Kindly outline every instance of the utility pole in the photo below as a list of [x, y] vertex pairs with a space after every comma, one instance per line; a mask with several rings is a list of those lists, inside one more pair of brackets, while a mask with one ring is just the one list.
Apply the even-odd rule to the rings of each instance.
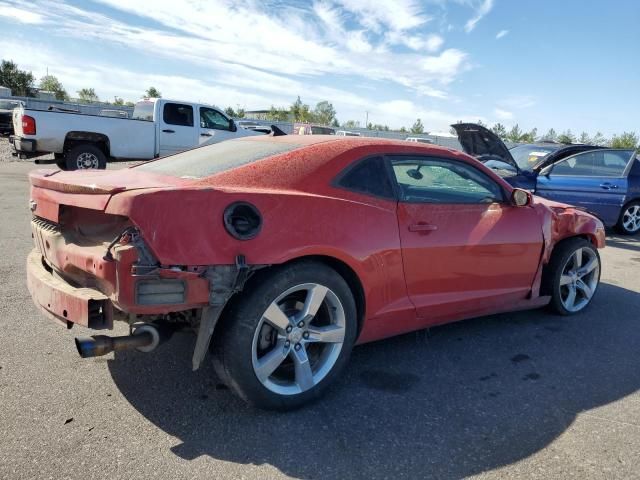
[[368, 116], [369, 112], [367, 111], [366, 110], [366, 115], [365, 128], [368, 129], [368, 124], [369, 124], [368, 120]]

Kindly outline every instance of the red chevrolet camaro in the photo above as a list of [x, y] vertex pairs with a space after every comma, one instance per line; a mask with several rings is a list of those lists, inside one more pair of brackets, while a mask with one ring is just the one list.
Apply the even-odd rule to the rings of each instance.
[[476, 316], [545, 306], [565, 315], [582, 311], [592, 300], [600, 278], [599, 248], [604, 247], [604, 227], [597, 218], [577, 208], [537, 198], [526, 191], [515, 189], [475, 159], [460, 152], [430, 145], [366, 138], [341, 138], [325, 136], [282, 136], [239, 139], [208, 146], [122, 170], [70, 172], [43, 169], [30, 174], [32, 226], [35, 247], [28, 259], [28, 285], [34, 301], [47, 315], [71, 328], [75, 324], [98, 330], [112, 328], [115, 320], [129, 322], [131, 335], [116, 337], [100, 335], [75, 340], [81, 356], [89, 357], [123, 349], [152, 350], [176, 329], [191, 329], [197, 333], [192, 361], [195, 370], [211, 349], [217, 374], [241, 397], [257, 407], [284, 409], [297, 407], [319, 396], [344, 368], [353, 345]]

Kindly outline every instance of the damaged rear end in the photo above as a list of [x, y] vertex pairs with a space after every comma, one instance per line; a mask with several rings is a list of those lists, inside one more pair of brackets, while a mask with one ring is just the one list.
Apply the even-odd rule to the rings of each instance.
[[[117, 349], [136, 348], [143, 351], [151, 350], [176, 326], [197, 327], [203, 307], [210, 306], [212, 288], [210, 288], [211, 268], [205, 265], [166, 265], [160, 260], [146, 236], [154, 237], [156, 232], [142, 232], [140, 224], [146, 214], [142, 197], [184, 188], [187, 181], [177, 178], [168, 178], [128, 171], [124, 174], [120, 172], [65, 172], [50, 170], [39, 170], [30, 174], [30, 207], [32, 214], [31, 224], [34, 247], [27, 259], [28, 287], [34, 302], [48, 317], [70, 328], [76, 324], [95, 330], [113, 329], [114, 321], [128, 321], [132, 335], [124, 337], [110, 337], [100, 336], [76, 341], [81, 356], [98, 356]], [[226, 270], [236, 272], [236, 266], [226, 266]]]

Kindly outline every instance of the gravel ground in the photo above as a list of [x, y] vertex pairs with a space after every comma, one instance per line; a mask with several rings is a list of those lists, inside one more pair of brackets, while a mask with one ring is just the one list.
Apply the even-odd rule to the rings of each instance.
[[[21, 160], [11, 155], [12, 149], [7, 136], [0, 136], [0, 163], [5, 162], [28, 162], [32, 163], [35, 161], [33, 159], [29, 160]], [[40, 159], [54, 159], [53, 154], [37, 157]]]
[[180, 334], [151, 354], [124, 352], [94, 359], [79, 359], [72, 337], [89, 333], [81, 327], [68, 331], [45, 319], [33, 306], [25, 284], [24, 260], [32, 245], [29, 225], [27, 164], [0, 162], [0, 332], [0, 479], [160, 478], [165, 479], [364, 478], [433, 478], [622, 479], [639, 478], [640, 436], [640, 238], [608, 236], [608, 247], [602, 251], [602, 284], [589, 310], [570, 318], [554, 316], [542, 310], [490, 316], [418, 332], [356, 348], [344, 375], [319, 403], [284, 415], [252, 410], [219, 385], [209, 361], [198, 373], [189, 370], [194, 337]]

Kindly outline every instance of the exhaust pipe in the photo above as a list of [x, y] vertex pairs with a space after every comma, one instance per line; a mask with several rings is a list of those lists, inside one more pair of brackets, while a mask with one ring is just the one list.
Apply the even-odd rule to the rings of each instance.
[[134, 348], [142, 352], [149, 352], [156, 348], [160, 341], [159, 331], [153, 326], [146, 324], [136, 328], [131, 335], [114, 337], [102, 335], [98, 335], [90, 337], [79, 337], [75, 338], [75, 344], [79, 354], [83, 358], [88, 358], [102, 356], [115, 351], [129, 350]]

